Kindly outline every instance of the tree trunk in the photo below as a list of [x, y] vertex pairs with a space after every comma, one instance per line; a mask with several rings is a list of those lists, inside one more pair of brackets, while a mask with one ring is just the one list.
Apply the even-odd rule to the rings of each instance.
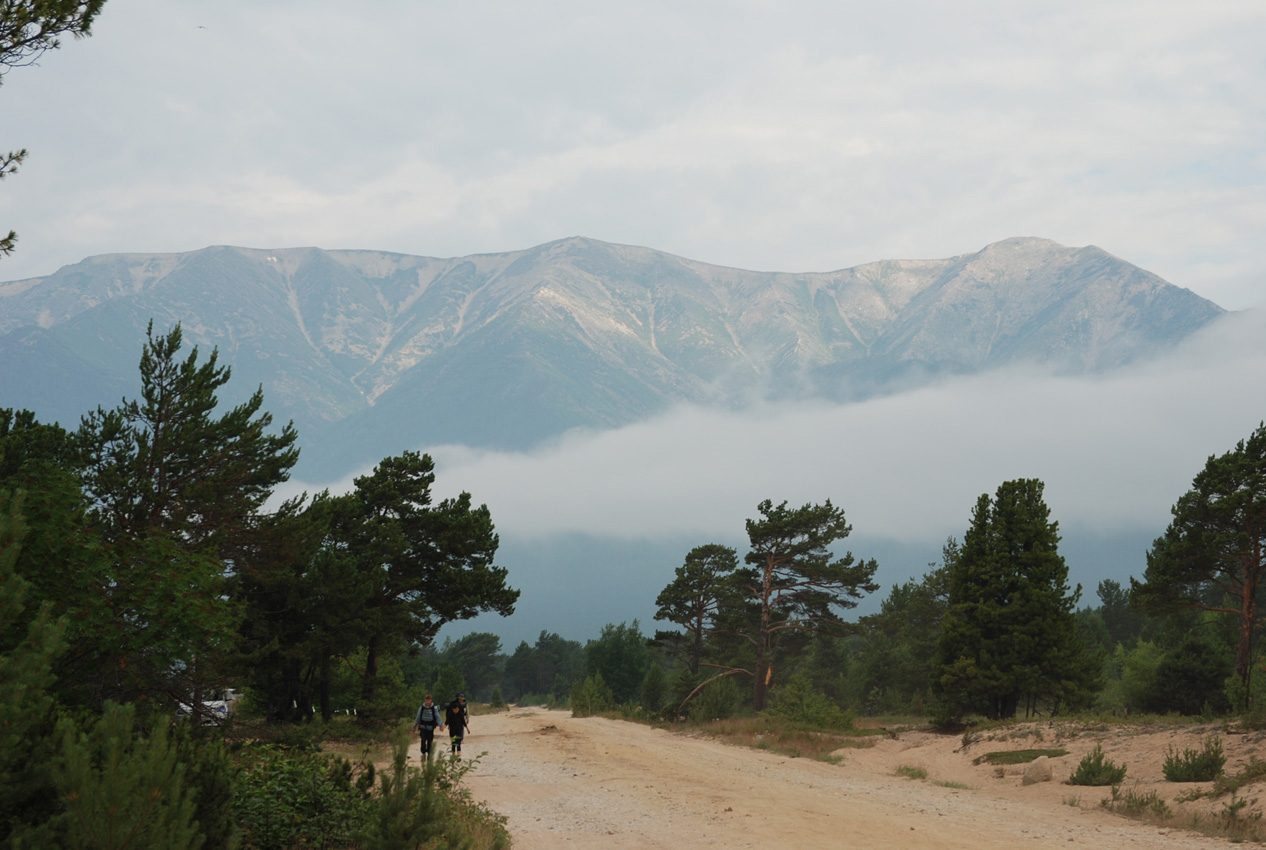
[[765, 705], [769, 673], [769, 648], [771, 630], [770, 625], [773, 590], [773, 563], [767, 556], [762, 572], [760, 623], [757, 644], [757, 657], [754, 681], [754, 710], [759, 711], [764, 709]]
[[1253, 632], [1256, 616], [1256, 599], [1258, 588], [1258, 580], [1257, 571], [1250, 567], [1242, 589], [1241, 612], [1241, 625], [1236, 658], [1236, 673], [1240, 677], [1243, 687], [1245, 703], [1243, 708], [1247, 709], [1251, 703], [1250, 684], [1252, 668], [1252, 652]]
[[690, 671], [693, 676], [697, 676], [699, 668], [702, 651], [703, 634], [702, 633], [702, 624], [698, 623], [694, 632], [694, 637], [690, 660]]
[[325, 655], [321, 661], [321, 670], [318, 687], [321, 714], [324, 721], [329, 722], [332, 718], [332, 710], [330, 696], [330, 655]]
[[366, 645], [366, 660], [362, 683], [361, 700], [362, 706], [359, 713], [364, 720], [372, 720], [374, 712], [373, 705], [376, 689], [376, 678], [378, 670], [379, 635], [372, 635]]
[[203, 703], [203, 689], [198, 670], [197, 660], [195, 657], [192, 662], [191, 674], [192, 684], [191, 704], [190, 706], [194, 729], [199, 729], [204, 721], [205, 709]]

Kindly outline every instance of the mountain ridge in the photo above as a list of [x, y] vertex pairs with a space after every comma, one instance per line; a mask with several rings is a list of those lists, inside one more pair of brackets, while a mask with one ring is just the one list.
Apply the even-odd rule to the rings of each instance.
[[1015, 237], [946, 259], [884, 260], [827, 272], [760, 272], [715, 265], [644, 248], [573, 236], [518, 251], [438, 258], [368, 250], [266, 249], [217, 246], [175, 254], [113, 254], [90, 258], [43, 277], [0, 283], [0, 362], [20, 364], [24, 379], [0, 379], [0, 406], [29, 406], [46, 419], [64, 419], [118, 398], [90, 398], [84, 387], [114, 390], [134, 373], [145, 326], [182, 325], [188, 342], [217, 349], [249, 391], [263, 384], [267, 403], [282, 419], [294, 419], [307, 443], [327, 456], [326, 475], [417, 445], [448, 442], [521, 449], [574, 427], [617, 428], [681, 403], [740, 406], [755, 398], [822, 398], [846, 402], [932, 379], [1029, 361], [1069, 375], [1112, 369], [1163, 350], [1223, 314], [1222, 308], [1093, 246], [1070, 248], [1039, 237]]

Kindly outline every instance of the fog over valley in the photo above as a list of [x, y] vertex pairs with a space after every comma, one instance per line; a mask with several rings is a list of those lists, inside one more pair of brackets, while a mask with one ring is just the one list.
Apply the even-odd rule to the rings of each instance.
[[[893, 583], [922, 575], [950, 534], [961, 539], [977, 497], [1011, 478], [1040, 477], [1053, 518], [1059, 521], [1072, 581], [1083, 585], [1083, 604], [1098, 605], [1094, 590], [1102, 577], [1124, 582], [1145, 568], [1144, 550], [1169, 522], [1169, 509], [1210, 455], [1229, 451], [1262, 421], [1266, 373], [1266, 312], [1230, 314], [1157, 360], [1107, 374], [1072, 378], [1016, 367], [850, 405], [790, 404], [765, 406], [739, 414], [690, 406], [616, 431], [571, 433], [530, 453], [500, 453], [453, 446], [423, 446], [437, 461], [436, 494], [453, 495], [464, 489], [489, 506], [502, 540], [500, 561], [523, 593], [514, 618], [483, 617], [447, 627], [444, 637], [491, 630], [510, 648], [546, 629], [576, 639], [592, 638], [603, 623], [639, 620], [651, 632], [655, 597], [691, 547], [715, 540], [745, 551], [744, 522], [764, 498], [798, 504], [829, 499], [845, 510], [854, 532], [845, 545], [859, 556], [879, 558], [881, 590], [862, 603], [858, 612], [874, 609]], [[295, 489], [314, 489], [310, 482], [292, 482]]]

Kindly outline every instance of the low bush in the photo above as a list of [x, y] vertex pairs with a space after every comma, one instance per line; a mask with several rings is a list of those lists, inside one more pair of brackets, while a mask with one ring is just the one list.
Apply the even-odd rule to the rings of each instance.
[[286, 850], [298, 846], [345, 847], [367, 829], [374, 815], [374, 807], [369, 792], [374, 776], [362, 766], [354, 767], [344, 759], [300, 750], [261, 746], [242, 752], [246, 762], [236, 784], [233, 807], [242, 835], [242, 850]]
[[1111, 800], [1103, 800], [1103, 806], [1114, 812], [1133, 818], [1163, 821], [1173, 817], [1173, 813], [1155, 790], [1144, 793], [1133, 789], [1124, 791], [1113, 785]]
[[1082, 759], [1077, 768], [1068, 780], [1068, 784], [1086, 786], [1101, 786], [1118, 785], [1124, 780], [1126, 773], [1126, 765], [1117, 766], [1114, 762], [1104, 756], [1101, 745], [1097, 744], [1094, 749]]
[[603, 680], [600, 672], [574, 684], [570, 696], [570, 701], [573, 717], [587, 717], [613, 710], [615, 706], [615, 699], [612, 690]]
[[353, 762], [334, 756], [261, 745], [242, 752], [245, 763], [237, 783], [233, 809], [241, 827], [240, 850], [292, 850], [311, 847], [332, 850], [397, 850], [422, 847], [465, 847], [474, 850], [502, 850], [510, 845], [504, 818], [475, 802], [460, 781], [479, 759], [464, 760], [436, 759], [420, 769], [407, 763], [411, 737], [405, 725], [394, 730], [391, 766], [377, 772], [369, 762]]
[[1218, 796], [1228, 793], [1235, 794], [1240, 788], [1266, 779], [1266, 762], [1254, 756], [1241, 770], [1233, 776], [1222, 775], [1214, 779], [1213, 795]]
[[688, 717], [695, 722], [713, 721], [734, 716], [744, 697], [733, 677], [725, 676], [705, 686], [687, 706]]
[[1201, 750], [1185, 749], [1180, 755], [1170, 747], [1163, 766], [1164, 777], [1170, 782], [1199, 782], [1212, 781], [1222, 774], [1226, 760], [1220, 739], [1212, 735], [1204, 741]]
[[802, 675], [796, 675], [774, 692], [771, 714], [792, 722], [832, 731], [846, 731], [853, 728], [854, 722], [852, 715], [842, 710], [824, 694], [814, 689], [808, 679]]
[[[483, 810], [471, 801], [469, 794], [460, 784], [462, 777], [475, 766], [477, 759], [466, 761], [440, 759], [427, 763], [421, 771], [408, 764], [409, 734], [403, 729], [398, 729], [394, 738], [392, 766], [381, 773], [379, 793], [373, 798], [370, 817], [363, 832], [351, 846], [363, 850], [409, 850], [426, 847], [447, 848], [464, 847], [507, 848], [510, 838], [504, 829], [504, 819]], [[300, 846], [326, 846], [304, 844]]]

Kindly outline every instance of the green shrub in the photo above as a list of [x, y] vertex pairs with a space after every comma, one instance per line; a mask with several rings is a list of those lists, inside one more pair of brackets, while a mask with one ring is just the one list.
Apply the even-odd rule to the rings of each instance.
[[696, 722], [711, 721], [733, 716], [743, 696], [732, 676], [724, 676], [706, 686], [687, 706], [689, 717]]
[[670, 683], [665, 705], [663, 707], [663, 714], [668, 720], [677, 719], [683, 703], [701, 681], [700, 677], [692, 674], [686, 665], [679, 666]]
[[234, 821], [232, 807], [235, 784], [239, 773], [230, 756], [229, 748], [217, 733], [198, 728], [188, 721], [175, 724], [172, 738], [179, 761], [185, 765], [185, 784], [191, 793], [194, 806], [194, 816], [204, 840], [201, 850], [226, 850], [237, 846], [237, 826]]
[[505, 711], [508, 707], [499, 686], [495, 686], [491, 694], [489, 706], [492, 710], [499, 711]]
[[[1254, 729], [1266, 728], [1266, 677], [1252, 675], [1247, 690], [1240, 676], [1232, 674], [1226, 678], [1223, 688], [1223, 692], [1233, 712], [1239, 713], [1241, 724], [1247, 728]], [[1266, 655], [1256, 654], [1251, 663], [1254, 671], [1266, 668]]]
[[134, 728], [135, 713], [133, 705], [122, 706], [107, 702], [97, 726], [87, 734], [64, 722], [58, 726], [64, 737], [63, 753], [55, 772], [58, 789], [67, 809], [68, 845], [105, 850], [134, 846], [152, 847], [156, 850], [180, 850], [199, 847], [202, 842], [194, 817], [194, 802], [185, 782], [185, 765], [179, 762], [176, 747], [169, 741], [166, 722], [161, 718], [147, 739]]
[[367, 830], [375, 814], [374, 802], [369, 795], [366, 781], [355, 781], [373, 775], [353, 768], [345, 759], [315, 753], [261, 746], [247, 752], [248, 761], [238, 780], [233, 803], [234, 812], [242, 832], [242, 850], [285, 850], [300, 846], [330, 847], [347, 845]]
[[1136, 818], [1150, 818], [1156, 820], [1164, 820], [1173, 816], [1172, 811], [1155, 790], [1143, 793], [1133, 789], [1122, 792], [1114, 783], [1111, 800], [1103, 800], [1103, 806], [1119, 814]]
[[1083, 758], [1069, 780], [1067, 784], [1087, 786], [1101, 786], [1118, 785], [1123, 781], [1126, 774], [1126, 765], [1117, 766], [1109, 759], [1105, 758], [1101, 745], [1096, 744], [1095, 748]]
[[550, 696], [546, 694], [522, 693], [515, 701], [516, 705], [523, 707], [548, 706], [550, 701]]
[[1163, 766], [1163, 774], [1169, 782], [1201, 782], [1214, 780], [1222, 773], [1226, 760], [1220, 739], [1215, 736], [1211, 736], [1204, 741], [1201, 750], [1185, 749], [1180, 756], [1170, 747]]
[[452, 816], [450, 796], [438, 792], [441, 787], [455, 787], [461, 772], [469, 768], [452, 768], [457, 762], [441, 759], [428, 763], [423, 771], [408, 766], [409, 732], [401, 727], [394, 734], [392, 767], [381, 774], [381, 787], [359, 837], [359, 846], [367, 850], [410, 850], [414, 848], [434, 846], [447, 847], [462, 846], [462, 834]]
[[93, 729], [84, 731], [65, 721], [58, 726], [63, 735], [63, 750], [54, 772], [58, 791], [66, 807], [67, 846], [105, 850], [130, 847], [144, 847], [156, 850], [194, 850], [203, 844], [194, 815], [193, 795], [185, 784], [185, 765], [178, 760], [177, 748], [169, 741], [168, 724], [161, 718], [147, 738], [136, 729], [134, 706], [123, 706], [107, 702], [103, 714]]
[[961, 729], [963, 724], [963, 712], [950, 700], [940, 696], [932, 696], [927, 707], [929, 724], [933, 730], [940, 732], [952, 732]]
[[668, 690], [669, 684], [667, 675], [662, 666], [657, 663], [652, 663], [648, 669], [641, 686], [641, 697], [642, 705], [648, 713], [655, 714], [661, 710], [668, 696]]
[[1234, 794], [1242, 787], [1266, 779], [1266, 762], [1252, 755], [1247, 765], [1232, 777], [1224, 775], [1215, 778], [1212, 794], [1216, 796], [1228, 793]]
[[573, 717], [586, 717], [612, 710], [615, 706], [615, 699], [612, 691], [604, 682], [600, 672], [574, 684], [571, 693], [570, 700]]
[[848, 730], [853, 728], [853, 717], [838, 707], [824, 694], [814, 690], [808, 678], [798, 673], [773, 693], [771, 713], [789, 721], [819, 728], [834, 730]]

